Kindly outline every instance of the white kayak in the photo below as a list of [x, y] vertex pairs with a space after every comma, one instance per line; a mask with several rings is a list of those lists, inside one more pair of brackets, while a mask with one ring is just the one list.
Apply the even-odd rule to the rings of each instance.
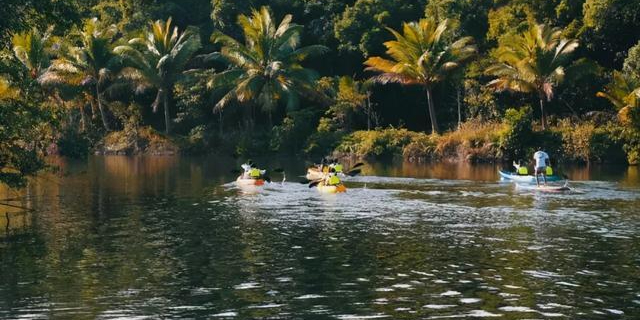
[[236, 181], [236, 184], [239, 186], [243, 187], [256, 186], [260, 186], [264, 185], [265, 181], [262, 179], [245, 179], [241, 177], [243, 176], [239, 176]]
[[317, 189], [322, 193], [333, 194], [338, 193], [342, 193], [347, 191], [347, 188], [342, 184], [337, 185], [333, 186], [324, 185], [324, 183], [320, 183], [317, 185]]

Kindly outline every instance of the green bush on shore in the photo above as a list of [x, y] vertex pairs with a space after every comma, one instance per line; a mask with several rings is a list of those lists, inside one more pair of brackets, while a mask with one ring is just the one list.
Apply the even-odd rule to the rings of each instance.
[[503, 122], [490, 122], [470, 121], [465, 123], [457, 130], [438, 135], [429, 135], [400, 128], [392, 128], [369, 131], [357, 131], [345, 136], [335, 150], [337, 155], [369, 159], [380, 159], [398, 157], [411, 161], [443, 160], [477, 162], [492, 162], [506, 160], [529, 160], [537, 148], [542, 147], [558, 161], [581, 162], [623, 162], [625, 149], [629, 163], [638, 156], [638, 148], [633, 148], [627, 143], [624, 148], [620, 138], [622, 129], [612, 124], [604, 127], [598, 127], [590, 122], [572, 123], [568, 120], [562, 120], [546, 131], [533, 131], [530, 124], [531, 108], [523, 108], [519, 110], [509, 109]]

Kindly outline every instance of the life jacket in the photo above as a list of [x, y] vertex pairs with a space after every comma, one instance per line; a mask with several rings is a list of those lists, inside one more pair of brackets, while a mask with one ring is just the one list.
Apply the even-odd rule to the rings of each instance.
[[259, 169], [255, 168], [252, 168], [250, 171], [250, 177], [253, 178], [259, 178], [261, 174]]
[[338, 173], [342, 173], [343, 171], [343, 166], [340, 164], [336, 164], [334, 167], [335, 172]]
[[528, 175], [528, 171], [527, 167], [523, 166], [522, 166], [517, 169], [518, 176], [519, 175]]
[[554, 173], [552, 168], [551, 166], [547, 166], [545, 170], [546, 170], [546, 175], [551, 176], [549, 175], [553, 175], [553, 173]]
[[336, 185], [340, 184], [340, 178], [335, 175], [333, 175], [329, 177], [328, 185]]

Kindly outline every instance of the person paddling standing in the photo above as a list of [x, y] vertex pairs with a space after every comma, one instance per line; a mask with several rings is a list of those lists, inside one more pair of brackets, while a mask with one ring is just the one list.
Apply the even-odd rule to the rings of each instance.
[[545, 152], [544, 152], [540, 146], [538, 149], [539, 150], [534, 153], [533, 157], [536, 162], [535, 167], [535, 173], [536, 183], [539, 187], [539, 179], [538, 174], [542, 174], [545, 187], [547, 183], [546, 177], [547, 171], [547, 167], [549, 164], [549, 155]]

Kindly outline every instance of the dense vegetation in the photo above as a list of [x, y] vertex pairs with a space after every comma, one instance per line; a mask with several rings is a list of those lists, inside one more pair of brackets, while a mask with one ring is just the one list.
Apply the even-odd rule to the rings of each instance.
[[[419, 159], [456, 157], [471, 160], [491, 160], [526, 156], [530, 148], [541, 143], [564, 159], [583, 161], [615, 160], [610, 155], [623, 150], [629, 163], [638, 163], [640, 152], [640, 0], [249, 0], [243, 1], [221, 0], [120, 0], [8, 1], [0, 9], [0, 39], [3, 48], [0, 58], [0, 180], [18, 185], [21, 177], [43, 167], [39, 158], [53, 142], [64, 155], [81, 156], [97, 148], [104, 152], [147, 152], [151, 144], [155, 154], [164, 152], [158, 145], [166, 142], [168, 151], [235, 153], [298, 152], [321, 155], [335, 149], [361, 156], [398, 155]], [[108, 141], [118, 141], [123, 147], [116, 148]]]

